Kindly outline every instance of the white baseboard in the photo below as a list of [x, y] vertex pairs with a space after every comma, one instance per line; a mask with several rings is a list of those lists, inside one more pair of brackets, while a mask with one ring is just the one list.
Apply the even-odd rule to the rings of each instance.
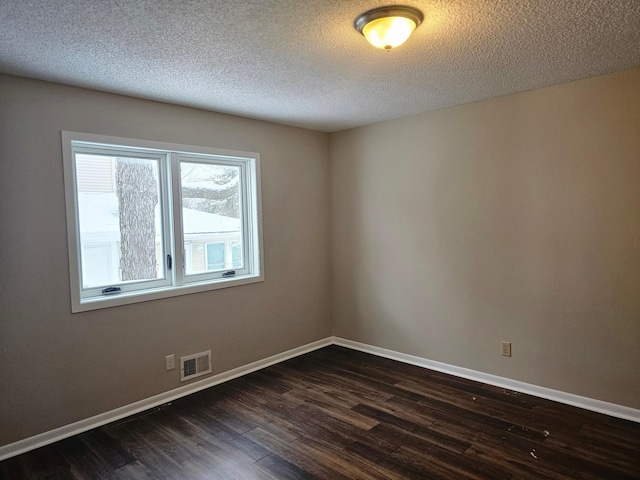
[[615, 417], [640, 423], [640, 410], [552, 389], [514, 380], [465, 368], [451, 365], [407, 354], [333, 336], [332, 343], [337, 345], [418, 366], [472, 380], [547, 399]]
[[338, 337], [329, 337], [207, 378], [115, 409], [89, 418], [0, 447], [0, 461], [84, 432], [166, 403], [196, 392], [321, 348], [334, 344], [425, 368], [551, 400], [616, 417], [640, 423], [640, 410], [534, 385], [502, 377], [447, 364]]
[[296, 348], [287, 351], [207, 378], [115, 409], [95, 416], [0, 447], [0, 461], [84, 432], [166, 403], [199, 391], [298, 356], [332, 344], [332, 337], [324, 339]]

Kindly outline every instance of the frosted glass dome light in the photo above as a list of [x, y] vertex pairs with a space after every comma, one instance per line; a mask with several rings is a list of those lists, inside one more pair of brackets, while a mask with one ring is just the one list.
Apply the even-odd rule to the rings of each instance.
[[390, 6], [373, 9], [366, 12], [357, 17], [354, 23], [356, 30], [365, 36], [368, 42], [375, 47], [389, 51], [405, 42], [411, 34], [420, 24], [424, 18], [422, 12], [412, 7], [400, 6]]

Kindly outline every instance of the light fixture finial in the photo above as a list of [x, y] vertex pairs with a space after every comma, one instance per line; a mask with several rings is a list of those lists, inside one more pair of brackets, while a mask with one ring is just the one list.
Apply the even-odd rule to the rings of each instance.
[[421, 11], [415, 8], [407, 6], [387, 6], [373, 9], [362, 14], [357, 17], [354, 22], [354, 27], [375, 47], [387, 50], [388, 51], [404, 43], [415, 29], [423, 21], [424, 17]]

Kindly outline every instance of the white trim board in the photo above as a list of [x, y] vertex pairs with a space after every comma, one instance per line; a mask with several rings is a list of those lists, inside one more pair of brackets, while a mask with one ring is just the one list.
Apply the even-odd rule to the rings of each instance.
[[0, 447], [0, 461], [84, 432], [169, 402], [188, 395], [281, 362], [333, 344], [331, 336], [323, 339], [269, 357], [189, 384], [115, 409], [95, 416], [30, 437]]
[[490, 374], [431, 360], [391, 350], [333, 336], [333, 344], [414, 365], [471, 380], [535, 396], [615, 417], [640, 423], [640, 410], [599, 400], [560, 391]]
[[189, 384], [80, 421], [9, 444], [0, 447], [0, 461], [84, 432], [152, 408], [159, 406], [188, 395], [281, 362], [333, 344], [437, 371], [539, 397], [620, 418], [640, 423], [640, 410], [534, 385], [498, 376], [451, 365], [338, 337], [329, 337], [269, 357]]

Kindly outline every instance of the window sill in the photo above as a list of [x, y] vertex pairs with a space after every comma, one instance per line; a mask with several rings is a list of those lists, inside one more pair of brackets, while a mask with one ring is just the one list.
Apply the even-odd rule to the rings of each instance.
[[209, 281], [205, 282], [191, 283], [187, 285], [156, 288], [152, 289], [106, 296], [82, 299], [72, 299], [72, 313], [76, 313], [106, 308], [137, 303], [185, 295], [226, 288], [250, 284], [264, 281], [264, 275], [247, 275], [237, 278], [219, 279], [213, 282]]

